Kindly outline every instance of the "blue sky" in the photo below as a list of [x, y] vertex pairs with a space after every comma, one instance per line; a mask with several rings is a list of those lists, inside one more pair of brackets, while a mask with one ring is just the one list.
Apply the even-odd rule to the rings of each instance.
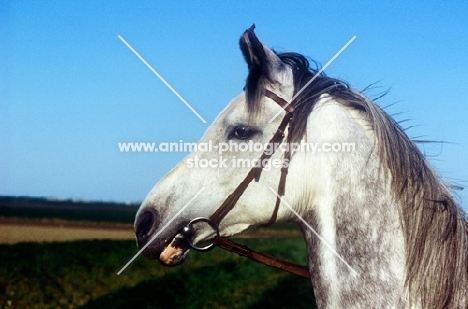
[[[358, 38], [325, 70], [328, 75], [346, 80], [357, 90], [377, 81], [381, 87], [375, 93], [390, 88], [390, 93], [378, 102], [382, 107], [394, 103], [388, 110], [407, 127], [414, 126], [406, 132], [412, 137], [451, 143], [423, 145], [424, 151], [446, 180], [468, 186], [468, 101], [467, 97], [468, 81], [468, 5], [466, 1], [430, 2], [321, 1], [285, 2], [261, 1], [190, 2], [168, 3], [157, 2], [51, 1], [1, 1], [0, 6], [0, 181], [0, 195], [25, 195], [112, 201], [141, 201], [156, 182], [184, 157], [185, 153], [120, 153], [117, 142], [152, 142], [197, 141], [208, 127], [193, 115], [117, 37], [122, 35], [210, 124], [229, 101], [242, 90], [247, 70], [238, 46], [238, 39], [244, 30], [255, 22], [257, 35], [265, 44], [278, 50], [299, 52], [325, 64], [353, 35]], [[468, 209], [468, 189], [457, 193], [464, 207]]]

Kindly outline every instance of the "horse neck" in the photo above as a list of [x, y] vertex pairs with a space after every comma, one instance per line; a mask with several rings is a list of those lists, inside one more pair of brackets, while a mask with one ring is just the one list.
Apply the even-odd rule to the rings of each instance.
[[[317, 301], [323, 305], [319, 308], [385, 308], [394, 306], [401, 309], [405, 299], [404, 292], [405, 272], [405, 252], [403, 235], [395, 205], [385, 200], [382, 195], [376, 195], [372, 197], [351, 198], [347, 192], [342, 192], [335, 195], [333, 199], [322, 197], [316, 199], [316, 210], [311, 210], [305, 213], [304, 218], [311, 226], [302, 225], [307, 244], [309, 268]], [[362, 187], [357, 190], [367, 190]]]
[[307, 177], [308, 194], [298, 206], [304, 218], [311, 226], [302, 226], [307, 243], [310, 273], [319, 308], [371, 308], [404, 307], [405, 253], [404, 240], [397, 205], [385, 180], [385, 174], [381, 171], [378, 156], [375, 152], [369, 134], [356, 120], [355, 116], [338, 103], [321, 100], [310, 116], [307, 133], [308, 141], [320, 144], [326, 141], [349, 142], [355, 143], [355, 152], [331, 152], [306, 155], [308, 174], [317, 177]]
[[[296, 201], [297, 210], [311, 226], [303, 226], [308, 248], [310, 273], [319, 305], [324, 308], [344, 307], [349, 308], [405, 308], [409, 307], [466, 308], [468, 288], [468, 224], [463, 214], [418, 150], [384, 113], [374, 108], [375, 115], [392, 130], [387, 131], [372, 125], [361, 113], [328, 98], [322, 98], [309, 116], [307, 128], [308, 141], [319, 143], [334, 141], [355, 143], [355, 151], [350, 153], [340, 152], [316, 153], [312, 155], [303, 155], [303, 160], [294, 168], [294, 157], [289, 168], [299, 175], [298, 179], [307, 179], [302, 185], [307, 193]], [[396, 142], [403, 150], [395, 150], [393, 144], [384, 145], [375, 140]], [[396, 130], [399, 135], [391, 136]], [[387, 163], [390, 159], [394, 160], [392, 164]], [[302, 164], [302, 170], [297, 167]]]

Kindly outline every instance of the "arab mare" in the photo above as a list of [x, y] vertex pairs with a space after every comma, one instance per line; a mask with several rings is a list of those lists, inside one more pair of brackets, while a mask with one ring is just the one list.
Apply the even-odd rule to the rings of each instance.
[[[159, 181], [149, 193], [137, 213], [135, 227], [139, 247], [147, 246], [143, 253], [150, 259], [158, 259], [165, 265], [174, 266], [183, 262], [190, 248], [185, 235], [180, 232], [192, 219], [199, 217], [209, 218], [241, 182], [267, 146], [282, 120], [285, 110], [265, 94], [267, 90], [289, 102], [292, 98], [293, 115], [282, 145], [264, 165], [261, 175], [251, 182], [233, 208], [218, 225], [221, 238], [233, 236], [252, 226], [259, 226], [269, 222], [273, 214], [281, 167], [288, 167], [285, 190], [275, 222], [295, 222], [301, 226], [307, 245], [309, 272], [319, 308], [466, 308], [468, 289], [468, 224], [464, 213], [455, 203], [446, 185], [442, 183], [426, 159], [397, 123], [385, 112], [362, 94], [354, 91], [345, 83], [318, 73], [301, 54], [289, 53], [276, 53], [262, 44], [255, 35], [252, 27], [241, 36], [240, 45], [249, 69], [245, 90], [231, 101], [207, 130], [196, 149]], [[193, 226], [192, 241], [196, 244], [215, 238], [215, 229], [202, 222]], [[283, 160], [284, 152], [292, 151], [290, 160]]]

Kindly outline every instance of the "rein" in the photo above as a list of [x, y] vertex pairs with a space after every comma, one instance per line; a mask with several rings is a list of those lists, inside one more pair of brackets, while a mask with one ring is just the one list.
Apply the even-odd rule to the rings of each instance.
[[[272, 151], [265, 150], [260, 157], [257, 165], [252, 168], [244, 179], [230, 195], [225, 200], [221, 205], [209, 218], [196, 218], [190, 221], [187, 226], [182, 229], [181, 234], [185, 236], [192, 248], [198, 251], [207, 251], [212, 249], [215, 245], [228, 251], [234, 252], [240, 255], [259, 262], [306, 278], [311, 278], [306, 266], [299, 265], [288, 262], [263, 253], [254, 251], [245, 246], [237, 244], [226, 238], [220, 237], [219, 232], [219, 224], [226, 215], [232, 210], [239, 199], [245, 191], [252, 180], [259, 178], [263, 168], [263, 162], [267, 162], [276, 150], [275, 146]], [[268, 143], [275, 145], [281, 143], [285, 135], [285, 131], [292, 119], [294, 109], [288, 102], [265, 88], [265, 96], [271, 99], [283, 108], [286, 112], [276, 132]], [[217, 233], [212, 243], [204, 247], [198, 247], [192, 244], [189, 236], [193, 233], [192, 225], [201, 222], [205, 222]], [[276, 202], [272, 215], [269, 221], [266, 225], [268, 226], [276, 222], [278, 209], [281, 201], [280, 196], [284, 196], [286, 179], [291, 154], [288, 150], [284, 155], [280, 178], [278, 186]]]

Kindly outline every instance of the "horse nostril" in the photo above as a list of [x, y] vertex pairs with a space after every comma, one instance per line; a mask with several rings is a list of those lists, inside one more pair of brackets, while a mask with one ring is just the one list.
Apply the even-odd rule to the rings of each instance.
[[157, 211], [144, 210], [139, 216], [138, 215], [135, 226], [135, 230], [136, 236], [139, 242], [145, 242], [146, 239], [149, 235], [151, 230], [159, 225], [159, 218]]

